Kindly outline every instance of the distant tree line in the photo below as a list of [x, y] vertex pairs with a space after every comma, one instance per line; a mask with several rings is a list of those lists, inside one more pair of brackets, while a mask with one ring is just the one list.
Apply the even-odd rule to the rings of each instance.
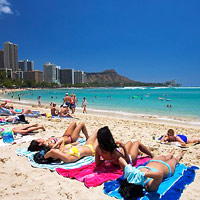
[[[0, 87], [13, 88], [52, 88], [71, 87], [85, 88], [88, 87], [128, 87], [141, 86], [154, 87], [158, 86], [160, 87], [169, 86], [171, 82], [159, 83], [152, 83], [136, 82], [132, 83], [110, 82], [106, 82], [102, 83], [98, 82], [86, 83], [66, 84], [61, 85], [57, 83], [50, 83], [44, 82], [40, 83], [36, 83], [33, 81], [14, 80], [6, 77], [6, 73], [4, 71], [0, 71]], [[172, 86], [181, 86], [178, 84], [174, 85]]]

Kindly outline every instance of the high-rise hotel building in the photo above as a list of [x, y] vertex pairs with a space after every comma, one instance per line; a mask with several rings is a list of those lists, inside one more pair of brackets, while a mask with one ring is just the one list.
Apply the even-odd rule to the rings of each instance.
[[17, 71], [18, 69], [18, 47], [17, 45], [10, 42], [5, 42], [4, 45], [4, 68], [9, 69], [11, 69], [13, 71]]
[[33, 71], [34, 69], [34, 62], [32, 61], [26, 60], [23, 60], [19, 61], [19, 69], [25, 72], [29, 71]]
[[56, 66], [55, 64], [51, 64], [50, 62], [45, 64], [44, 63], [43, 70], [44, 78], [44, 82], [51, 83], [60, 83], [60, 66]]

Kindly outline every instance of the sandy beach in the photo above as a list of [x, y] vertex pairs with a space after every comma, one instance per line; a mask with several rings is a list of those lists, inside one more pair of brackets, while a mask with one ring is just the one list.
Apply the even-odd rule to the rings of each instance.
[[[17, 156], [16, 151], [18, 148], [27, 147], [30, 143], [22, 143], [9, 146], [1, 147], [0, 162], [0, 189], [1, 187], [0, 199], [7, 200], [13, 200], [11, 199], [21, 200], [25, 199], [34, 200], [46, 199], [53, 200], [57, 199], [62, 200], [70, 199], [77, 200], [87, 200], [92, 198], [97, 200], [104, 199], [114, 199], [104, 194], [102, 190], [103, 189], [103, 185], [93, 188], [86, 188], [83, 183], [60, 176], [55, 172], [45, 169], [33, 168], [28, 162], [26, 157]], [[200, 137], [200, 127], [185, 123], [181, 124], [177, 123], [158, 120], [149, 120], [133, 118], [134, 119], [126, 119], [110, 115], [96, 115], [93, 113], [83, 114], [80, 112], [76, 112], [73, 119], [50, 119], [45, 117], [33, 118], [26, 118], [31, 123], [44, 124], [46, 131], [38, 130], [34, 136], [36, 138], [47, 138], [53, 135], [56, 136], [61, 136], [71, 121], [81, 122], [85, 122], [87, 128], [90, 135], [97, 127], [109, 126], [110, 129], [116, 141], [120, 140], [125, 143], [129, 140], [134, 141], [138, 140], [145, 144], [156, 155], [168, 153], [172, 148], [176, 148], [176, 153], [180, 152], [182, 149], [173, 145], [167, 145], [158, 143], [157, 138], [165, 133], [169, 128], [173, 128], [176, 133], [186, 134], [189, 137]], [[194, 165], [200, 167], [200, 145], [195, 145], [185, 149], [185, 154], [181, 162], [188, 166]], [[181, 197], [182, 200], [195, 200], [199, 199], [199, 194], [200, 190], [199, 186], [200, 176], [200, 170], [197, 170], [194, 182], [185, 189]], [[42, 107], [23, 105], [24, 108], [29, 108], [35, 110], [39, 110], [42, 114], [50, 111], [46, 106]], [[18, 108], [22, 106], [18, 104], [13, 105]], [[157, 139], [153, 140], [153, 135]]]

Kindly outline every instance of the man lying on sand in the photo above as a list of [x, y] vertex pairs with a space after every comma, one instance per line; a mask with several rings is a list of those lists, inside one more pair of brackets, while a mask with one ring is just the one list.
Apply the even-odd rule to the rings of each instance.
[[160, 142], [162, 143], [163, 142], [176, 142], [176, 141], [180, 143], [182, 147], [186, 146], [186, 144], [196, 143], [200, 143], [200, 138], [194, 138], [190, 139], [186, 137], [188, 136], [177, 134], [179, 135], [175, 135], [174, 131], [173, 129], [169, 129], [166, 135], [162, 136], [162, 138]]

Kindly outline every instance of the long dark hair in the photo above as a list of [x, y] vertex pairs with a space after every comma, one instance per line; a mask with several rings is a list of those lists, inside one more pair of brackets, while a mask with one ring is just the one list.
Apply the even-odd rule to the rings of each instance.
[[49, 147], [44, 147], [41, 151], [36, 153], [34, 156], [34, 160], [36, 163], [43, 164], [48, 164], [54, 162], [53, 158], [49, 158], [45, 159], [44, 156], [47, 152], [51, 150]]
[[106, 151], [111, 153], [117, 148], [118, 148], [117, 144], [116, 144], [112, 135], [108, 127], [109, 126], [105, 126], [105, 127], [99, 129], [97, 133], [97, 138], [99, 146], [101, 150]]
[[126, 179], [122, 181], [119, 189], [119, 192], [124, 199], [126, 200], [131, 199], [131, 200], [135, 200], [139, 197], [145, 196], [144, 195], [143, 190], [143, 186], [141, 185], [137, 185], [130, 183], [128, 183], [127, 179]]
[[46, 146], [44, 145], [39, 145], [39, 142], [36, 140], [32, 140], [28, 148], [28, 151], [32, 151], [32, 152], [36, 151], [40, 151], [44, 149]]

